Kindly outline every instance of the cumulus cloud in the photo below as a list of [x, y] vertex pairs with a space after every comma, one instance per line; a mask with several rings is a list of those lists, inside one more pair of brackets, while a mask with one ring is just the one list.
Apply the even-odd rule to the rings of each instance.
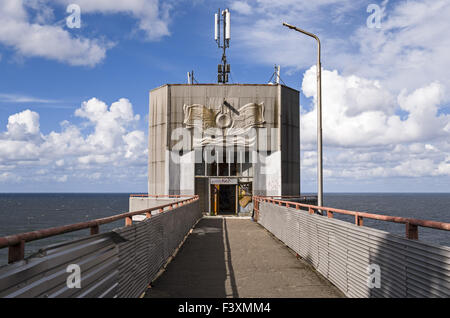
[[25, 111], [9, 116], [8, 120], [7, 129], [7, 134], [11, 139], [16, 140], [21, 140], [29, 136], [34, 136], [38, 134], [40, 130], [39, 119], [39, 114], [35, 112], [29, 110], [25, 110]]
[[252, 7], [245, 1], [233, 1], [231, 5], [231, 10], [237, 11], [238, 13], [246, 15], [250, 14], [252, 10]]
[[[98, 40], [72, 36], [68, 31], [59, 26], [54, 25], [40, 24], [48, 19], [49, 12], [44, 17], [38, 13], [37, 21], [31, 22], [23, 0], [4, 0], [0, 2], [0, 19], [2, 22], [0, 25], [0, 43], [13, 48], [20, 56], [42, 57], [78, 66], [82, 65], [93, 66], [105, 59], [106, 50], [112, 45]], [[45, 4], [41, 3], [38, 7], [41, 13], [46, 8]], [[30, 4], [34, 4], [33, 0]]]
[[[414, 1], [403, 1], [390, 4], [386, 9], [386, 16], [382, 21], [380, 29], [371, 29], [363, 26], [357, 29], [351, 37], [349, 42], [357, 47], [356, 51], [345, 52], [336, 55], [336, 64], [343, 68], [345, 64], [353, 65], [352, 70], [364, 76], [369, 76], [383, 79], [392, 89], [415, 88], [426, 85], [428, 82], [438, 80], [449, 88], [450, 82], [446, 71], [450, 66], [450, 59], [448, 52], [450, 45], [450, 38], [445, 35], [450, 26], [450, 2], [445, 0], [416, 0]], [[446, 92], [446, 101], [450, 98], [449, 92]]]
[[111, 182], [116, 182], [124, 177], [123, 170], [133, 167], [133, 175], [142, 175], [146, 171], [147, 153], [147, 144], [144, 131], [136, 129], [141, 116], [134, 114], [131, 102], [125, 98], [121, 98], [109, 106], [96, 97], [82, 103], [74, 114], [83, 120], [80, 124], [76, 125], [66, 121], [61, 122], [61, 130], [44, 134], [40, 131], [39, 114], [28, 109], [9, 116], [5, 131], [0, 134], [0, 182], [22, 181], [26, 180], [39, 183], [43, 181], [63, 183], [73, 180], [92, 180], [105, 179]]
[[[413, 90], [425, 86], [431, 82], [438, 81], [446, 88], [450, 87], [450, 79], [447, 74], [450, 64], [450, 37], [445, 35], [450, 27], [450, 2], [446, 0], [420, 0], [389, 2], [380, 2], [383, 12], [380, 28], [369, 28], [366, 24], [368, 2], [348, 0], [334, 1], [267, 1], [245, 2], [255, 14], [255, 19], [249, 20], [239, 9], [235, 11], [236, 18], [233, 24], [235, 42], [239, 42], [240, 54], [244, 57], [270, 65], [277, 62], [290, 72], [308, 68], [314, 61], [316, 54], [316, 47], [313, 39], [282, 27], [280, 22], [285, 21], [317, 34], [322, 41], [322, 63], [328, 68], [335, 68], [346, 75], [356, 75], [360, 77], [377, 80], [392, 93], [396, 94], [403, 89]], [[444, 99], [450, 102], [450, 90], [446, 89]], [[231, 5], [242, 1], [230, 1]]]
[[[442, 102], [444, 94], [443, 85], [438, 82], [434, 82], [410, 92], [403, 90], [395, 97], [376, 80], [370, 80], [352, 75], [343, 77], [337, 70], [330, 71], [322, 69], [323, 94], [324, 175], [327, 181], [333, 184], [346, 180], [370, 180], [381, 179], [388, 180], [399, 177], [450, 177], [450, 133], [448, 129], [450, 115], [439, 113], [439, 106]], [[315, 182], [317, 159], [315, 150], [316, 136], [316, 67], [314, 66], [305, 72], [302, 84], [303, 93], [314, 100], [313, 108], [309, 110], [303, 109], [301, 117], [302, 155], [302, 174], [303, 182]]]
[[[130, 15], [137, 19], [139, 29], [145, 32], [146, 38], [149, 40], [157, 40], [164, 36], [170, 35], [168, 25], [170, 21], [169, 17], [169, 13], [171, 6], [165, 2], [157, 0], [129, 0], [125, 1], [119, 0], [79, 0], [75, 2], [80, 6], [83, 13], [97, 13], [108, 14], [125, 13]], [[73, 0], [56, 0], [60, 3], [66, 5], [73, 3]]]
[[[41, 57], [77, 66], [94, 66], [101, 62], [105, 59], [107, 51], [114, 46], [113, 42], [98, 38], [90, 38], [76, 35], [59, 22], [54, 22], [55, 18], [53, 8], [56, 1], [40, 0], [1, 0], [0, 5], [0, 43], [15, 50], [19, 57]], [[138, 20], [138, 29], [143, 31], [147, 40], [158, 40], [164, 36], [170, 35], [168, 25], [170, 20], [169, 15], [171, 5], [157, 0], [113, 0], [103, 1], [81, 0], [76, 2], [80, 6], [82, 15], [95, 13], [106, 14], [126, 13]], [[56, 4], [65, 7], [70, 4], [75, 3], [71, 0], [57, 0]]]
[[[313, 183], [316, 178], [316, 69], [310, 65], [315, 63], [316, 47], [313, 39], [282, 27], [280, 22], [285, 21], [319, 35], [322, 43], [322, 62], [325, 67], [322, 74], [324, 152], [324, 173], [326, 181], [335, 185], [335, 191], [344, 180], [362, 179], [370, 182], [378, 178], [384, 182], [398, 178], [447, 178], [440, 183], [449, 185], [450, 115], [444, 110], [450, 99], [450, 82], [447, 71], [450, 66], [450, 38], [445, 35], [450, 26], [450, 3], [445, 0], [417, 0], [380, 3], [383, 13], [381, 28], [369, 28], [366, 24], [368, 3], [364, 1], [290, 1], [245, 1], [231, 0], [230, 5], [234, 10], [234, 40], [241, 49], [235, 54], [268, 65], [281, 64], [288, 75], [299, 71], [303, 71], [302, 92], [309, 100], [302, 100], [301, 130], [302, 154], [302, 182]], [[248, 20], [248, 11], [254, 13], [254, 19]]]
[[[382, 87], [378, 81], [365, 79], [355, 76], [342, 76], [336, 71], [323, 70], [322, 74], [323, 88], [323, 114], [324, 138], [329, 146], [374, 146], [432, 140], [441, 137], [450, 137], [446, 128], [450, 120], [450, 115], [442, 114], [438, 116], [438, 111], [444, 95], [444, 88], [439, 82], [433, 82], [410, 93], [404, 90], [395, 98], [386, 88]], [[316, 105], [313, 110], [302, 116], [302, 138], [305, 143], [313, 142], [315, 138]], [[316, 67], [313, 66], [305, 72], [302, 84], [302, 90], [306, 97], [316, 97]], [[404, 120], [400, 115], [396, 114], [397, 111], [402, 111], [408, 115]]]

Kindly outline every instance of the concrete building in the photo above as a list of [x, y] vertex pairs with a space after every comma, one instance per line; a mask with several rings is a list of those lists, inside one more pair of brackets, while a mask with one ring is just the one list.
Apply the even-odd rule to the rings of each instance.
[[252, 212], [251, 195], [266, 195], [275, 196], [300, 194], [300, 161], [299, 92], [283, 85], [233, 84], [168, 84], [150, 91], [149, 116], [149, 135], [148, 194], [200, 194], [202, 211], [214, 214], [239, 214]]

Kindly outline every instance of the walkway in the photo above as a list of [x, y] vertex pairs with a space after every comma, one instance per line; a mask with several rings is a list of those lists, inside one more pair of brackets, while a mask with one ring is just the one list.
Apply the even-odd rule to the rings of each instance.
[[305, 262], [299, 259], [284, 245], [258, 224], [249, 219], [227, 218], [202, 218], [166, 270], [154, 283], [152, 288], [148, 290], [146, 297], [155, 298], [167, 297], [192, 298], [210, 297], [214, 298], [233, 297], [277, 298], [282, 297], [291, 298], [308, 297], [343, 297], [343, 294], [317, 273]]

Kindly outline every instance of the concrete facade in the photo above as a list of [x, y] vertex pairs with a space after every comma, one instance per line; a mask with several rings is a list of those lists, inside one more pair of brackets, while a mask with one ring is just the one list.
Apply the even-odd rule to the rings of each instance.
[[[210, 199], [211, 195], [209, 180], [200, 193], [196, 187], [202, 182], [196, 182], [197, 178], [220, 177], [238, 178], [240, 182], [251, 182], [253, 195], [300, 195], [300, 161], [299, 92], [283, 85], [217, 84], [202, 84], [192, 85], [168, 84], [150, 91], [149, 118], [149, 131], [148, 194], [180, 194], [184, 195], [199, 194], [203, 199], [202, 205], [210, 211], [211, 207]], [[239, 149], [249, 157], [250, 163], [246, 162], [239, 166], [239, 172], [232, 176], [231, 164], [228, 169], [228, 175], [221, 175], [217, 163], [217, 174], [209, 175], [209, 167], [206, 153], [214, 154], [213, 159], [220, 163], [221, 148], [226, 149]], [[206, 172], [202, 175], [197, 174], [203, 166]], [[205, 161], [204, 166], [198, 165], [199, 159]], [[232, 156], [226, 158], [227, 164]]]

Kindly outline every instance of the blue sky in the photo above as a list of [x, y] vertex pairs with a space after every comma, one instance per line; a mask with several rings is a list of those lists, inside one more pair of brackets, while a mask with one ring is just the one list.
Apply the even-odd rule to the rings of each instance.
[[[283, 20], [320, 35], [323, 47], [323, 75], [325, 192], [448, 192], [450, 188], [450, 81], [447, 72], [450, 66], [450, 37], [446, 32], [450, 27], [450, 4], [446, 1], [351, 1], [323, 0], [319, 1], [281, 0], [216, 1], [186, 0], [171, 1], [143, 0], [115, 1], [71, 0], [1, 0], [0, 5], [0, 169], [0, 192], [104, 192], [146, 192], [146, 182], [148, 91], [165, 83], [186, 83], [186, 72], [194, 70], [198, 81], [204, 83], [215, 82], [220, 53], [213, 39], [213, 16], [219, 7], [229, 7], [232, 15], [232, 42], [228, 55], [232, 68], [232, 83], [266, 83], [272, 74], [274, 63], [282, 66], [282, 80], [288, 85], [301, 91], [302, 125], [302, 189], [306, 192], [315, 192], [315, 42], [281, 26]], [[67, 6], [73, 3], [81, 7], [81, 29], [67, 28]], [[379, 9], [379, 28], [374, 26], [367, 8], [374, 3]], [[107, 123], [99, 121], [101, 117], [108, 118]]]

